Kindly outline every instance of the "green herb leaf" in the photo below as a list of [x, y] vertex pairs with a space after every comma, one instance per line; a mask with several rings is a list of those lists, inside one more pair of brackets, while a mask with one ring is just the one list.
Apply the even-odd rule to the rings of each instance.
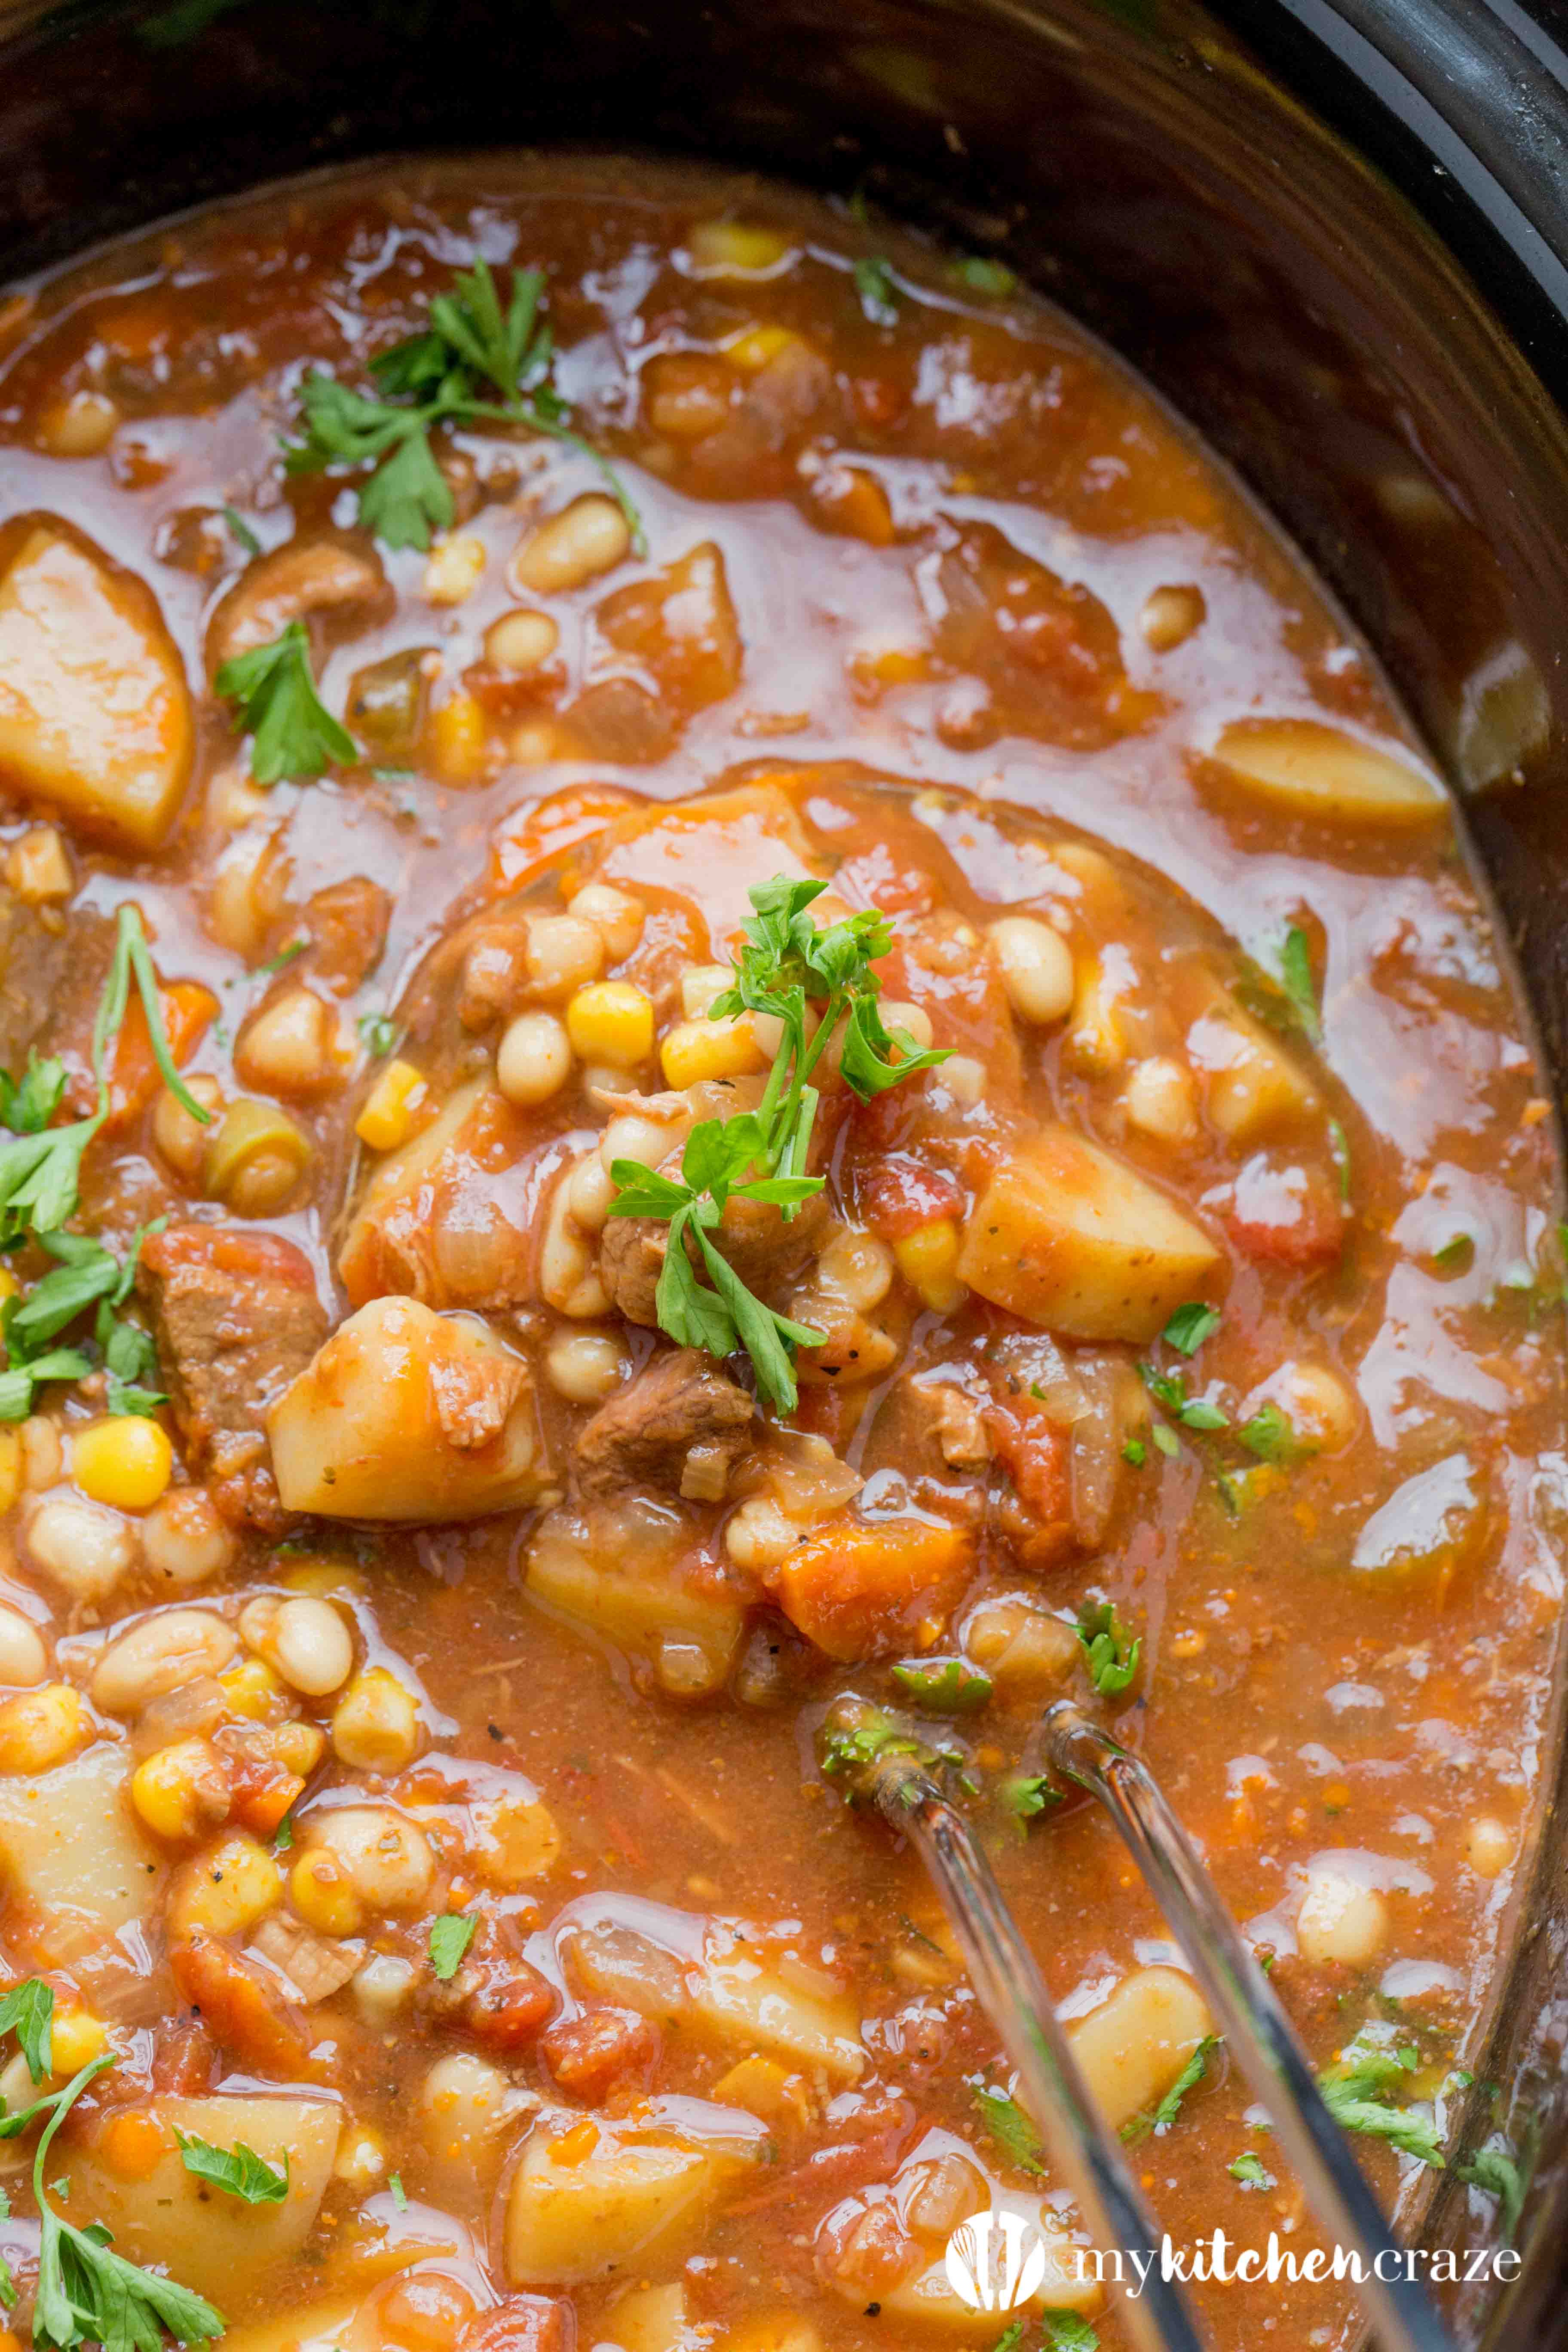
[[921, 1712], [949, 1716], [977, 1712], [986, 1705], [992, 1694], [992, 1679], [961, 1657], [949, 1658], [893, 1666], [893, 1679]]
[[0, 1123], [17, 1135], [39, 1134], [47, 1127], [59, 1106], [65, 1089], [67, 1075], [63, 1062], [54, 1056], [42, 1061], [31, 1051], [21, 1082], [15, 1082], [7, 1072], [0, 1071]]
[[289, 2187], [287, 2155], [281, 2173], [274, 2169], [258, 2154], [241, 2142], [229, 2150], [221, 2149], [194, 2135], [186, 2134], [174, 2127], [184, 2169], [249, 2205], [286, 2202]]
[[1506, 2144], [1479, 2149], [1472, 2158], [1453, 2168], [1461, 2179], [1498, 2199], [1501, 2233], [1505, 2243], [1513, 2243], [1530, 2182], [1531, 2168], [1520, 2164]]
[[1218, 2036], [1209, 2035], [1200, 2040], [1180, 2074], [1152, 2110], [1140, 2113], [1121, 2127], [1121, 2137], [1130, 2145], [1135, 2145], [1151, 2135], [1163, 2133], [1175, 2122], [1185, 2095], [1204, 2078], [1210, 2053], [1218, 2046]]
[[1047, 2352], [1099, 2352], [1100, 2339], [1096, 2329], [1079, 2315], [1069, 2310], [1047, 2309], [1042, 2315]]
[[1034, 2177], [1046, 2174], [1045, 2149], [1036, 2128], [1018, 2103], [998, 2087], [977, 2080], [970, 2083], [979, 2116], [998, 2148], [1016, 2168]]
[[216, 673], [216, 688], [219, 696], [237, 705], [237, 729], [252, 735], [251, 772], [257, 783], [269, 784], [285, 778], [310, 778], [321, 774], [330, 766], [353, 764], [360, 756], [353, 740], [320, 700], [311, 670], [309, 638], [302, 621], [291, 620], [276, 640], [226, 661]]
[[1020, 1821], [1027, 1822], [1064, 1802], [1064, 1792], [1056, 1788], [1046, 1774], [1013, 1775], [999, 1785], [997, 1794], [1004, 1808]]
[[1147, 1459], [1147, 1447], [1143, 1441], [1134, 1438], [1127, 1441], [1122, 1449], [1122, 1459], [1134, 1468], [1143, 1466]]
[[409, 2201], [399, 2172], [394, 2172], [389, 2176], [388, 2186], [395, 2209], [400, 2212], [407, 2212], [409, 2206]]
[[1443, 2168], [1444, 2160], [1433, 2121], [1388, 2102], [1417, 2061], [1416, 2053], [1376, 2045], [1363, 2036], [1351, 2043], [1339, 2062], [1319, 2074], [1319, 2087], [1332, 2116], [1345, 2129], [1383, 2139], [1435, 2168]]
[[1458, 1273], [1468, 1269], [1473, 1262], [1475, 1254], [1475, 1238], [1468, 1232], [1461, 1231], [1457, 1233], [1432, 1253], [1431, 1262], [1436, 1268], [1446, 1274]]
[[423, 551], [429, 549], [434, 533], [449, 529], [457, 513], [453, 493], [437, 461], [426, 432], [422, 428], [405, 433], [393, 454], [362, 487], [358, 499], [359, 520], [363, 528], [394, 550], [409, 547]]
[[1102, 1695], [1112, 1696], [1126, 1690], [1136, 1677], [1141, 1652], [1141, 1638], [1130, 1638], [1113, 1604], [1104, 1599], [1084, 1603], [1074, 1627], [1092, 1681]]
[[853, 280], [864, 315], [870, 323], [881, 327], [889, 327], [897, 323], [899, 314], [897, 292], [889, 262], [881, 256], [866, 256], [854, 263]]
[[445, 1982], [455, 1976], [477, 1930], [478, 1921], [472, 1915], [447, 1914], [435, 1920], [429, 1931], [428, 1948], [432, 1969], [437, 1977]]
[[1260, 1462], [1285, 1465], [1298, 1459], [1302, 1450], [1292, 1423], [1280, 1408], [1271, 1401], [1267, 1402], [1247, 1422], [1237, 1426], [1236, 1433], [1238, 1441]]
[[1171, 1317], [1162, 1335], [1165, 1342], [1185, 1357], [1191, 1358], [1206, 1339], [1220, 1326], [1222, 1318], [1217, 1309], [1199, 1302], [1188, 1302], [1176, 1309]]
[[1161, 1373], [1149, 1364], [1140, 1362], [1137, 1369], [1150, 1393], [1163, 1410], [1187, 1428], [1207, 1432], [1226, 1430], [1230, 1424], [1223, 1411], [1205, 1399], [1190, 1399], [1187, 1395], [1184, 1375]]
[[1005, 299], [1016, 291], [1019, 282], [1016, 272], [1004, 262], [990, 257], [963, 256], [949, 264], [949, 276], [971, 291]]
[[368, 1055], [374, 1059], [384, 1058], [393, 1053], [398, 1042], [400, 1033], [396, 1024], [386, 1013], [362, 1014], [356, 1024], [358, 1034]]
[[1175, 1459], [1182, 1450], [1173, 1433], [1165, 1424], [1157, 1423], [1151, 1427], [1151, 1438], [1157, 1450], [1167, 1458]]
[[1268, 2173], [1258, 2156], [1253, 2152], [1247, 2151], [1239, 2156], [1226, 2168], [1229, 2175], [1247, 2189], [1267, 2189], [1278, 2186], [1275, 2177]]
[[1021, 2318], [1013, 2320], [992, 2347], [992, 2352], [1016, 2352], [1026, 2332], [1026, 2322]]
[[1306, 1035], [1315, 1044], [1321, 1044], [1322, 1028], [1310, 942], [1305, 932], [1294, 925], [1288, 929], [1279, 952], [1280, 981], [1285, 993]]
[[254, 559], [261, 554], [261, 542], [244, 519], [232, 505], [225, 504], [221, 509], [224, 520], [231, 534], [247, 556]]
[[52, 1989], [38, 1979], [26, 1979], [7, 1991], [0, 2001], [0, 2034], [14, 2031], [35, 2085], [45, 2082], [52, 2072], [51, 2029], [56, 1999]]

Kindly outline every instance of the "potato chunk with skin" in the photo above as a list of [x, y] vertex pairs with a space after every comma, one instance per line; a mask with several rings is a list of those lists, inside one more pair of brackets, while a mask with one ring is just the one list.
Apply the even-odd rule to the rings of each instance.
[[970, 1216], [957, 1268], [960, 1278], [991, 1302], [1068, 1339], [1148, 1343], [1157, 1336], [1175, 1307], [1193, 1296], [1218, 1262], [1218, 1252], [1202, 1232], [1131, 1168], [1061, 1127], [1050, 1126], [997, 1168]]
[[1137, 2115], [1152, 2108], [1175, 2082], [1200, 2042], [1213, 2029], [1206, 2005], [1193, 1980], [1174, 1969], [1154, 1966], [1134, 1971], [1121, 1983], [1104, 2003], [1068, 2027], [1073, 2050], [1089, 2089], [1108, 2123], [1117, 2130]]
[[[299, 2252], [314, 2222], [331, 2172], [340, 2134], [340, 2109], [327, 2100], [258, 2095], [167, 2096], [141, 2106], [116, 2108], [69, 2149], [70, 2211], [89, 2213], [111, 2230], [116, 2250], [133, 2263], [160, 2264], [182, 2284], [223, 2305], [259, 2286]], [[184, 2167], [177, 2132], [226, 2151], [242, 2144], [279, 2172], [287, 2158], [289, 2190], [282, 2201], [252, 2205], [212, 2189]], [[155, 2123], [166, 2142], [164, 2153], [147, 2169], [147, 2133], [124, 2129], [131, 2118]], [[136, 2152], [133, 2165], [117, 2163], [118, 2148], [129, 2146]]]
[[194, 740], [191, 704], [182, 667], [150, 590], [133, 575], [113, 565], [90, 542], [48, 517], [26, 529], [0, 580], [0, 779], [26, 796], [58, 805], [84, 826], [132, 851], [155, 849], [170, 828], [190, 772]]
[[476, 1319], [438, 1316], [411, 1298], [374, 1299], [341, 1326], [269, 1412], [267, 1424], [278, 1488], [286, 1508], [339, 1517], [414, 1522], [465, 1518], [534, 1504], [549, 1484], [527, 1367]]
[[556, 1514], [542, 1525], [527, 1557], [527, 1591], [547, 1609], [589, 1627], [619, 1644], [646, 1655], [668, 1640], [692, 1645], [709, 1664], [715, 1683], [721, 1681], [742, 1637], [746, 1593], [698, 1585], [682, 1570], [679, 1555], [661, 1557], [651, 1530], [610, 1528], [593, 1531], [583, 1522]]
[[162, 1874], [154, 1849], [136, 1827], [125, 1798], [132, 1763], [124, 1748], [104, 1741], [53, 1771], [24, 1779], [0, 1779], [0, 1878], [14, 1903], [18, 1897], [37, 1916], [31, 1941], [39, 1962], [54, 1965], [68, 1962], [149, 1916], [161, 1890]]
[[738, 1941], [711, 1954], [705, 1964], [694, 2001], [696, 2012], [713, 2032], [745, 2053], [763, 2049], [808, 2071], [820, 2070], [840, 2084], [855, 2081], [865, 2068], [858, 2011], [850, 1998], [786, 1981], [781, 1970], [754, 1956], [750, 1947]]
[[[766, 2138], [761, 2126], [736, 2110], [708, 2109], [716, 2127], [710, 2137], [685, 2122], [680, 2127], [658, 2116], [637, 2124], [561, 2117], [535, 2126], [510, 2189], [503, 2231], [508, 2281], [518, 2287], [570, 2285], [610, 2275], [683, 2250], [697, 2235], [724, 2184], [760, 2159]], [[687, 2115], [697, 2103], [682, 2101]]]

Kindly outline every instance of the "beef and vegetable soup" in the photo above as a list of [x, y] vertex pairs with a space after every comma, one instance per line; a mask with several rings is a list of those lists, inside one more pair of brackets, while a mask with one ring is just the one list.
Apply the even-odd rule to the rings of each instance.
[[[442, 2352], [858, 2352], [996, 2341], [947, 2275], [949, 2236], [986, 2209], [1037, 2220], [1051, 2257], [1008, 2352], [1126, 2341], [916, 1862], [856, 1801], [879, 1754], [923, 1753], [992, 1852], [1093, 2087], [1173, 2237], [1310, 2232], [1295, 2184], [1111, 1830], [1042, 1767], [1041, 1710], [1070, 1694], [1152, 1760], [1303, 2035], [1383, 2196], [1408, 2220], [1441, 2168], [1468, 2181], [1476, 2233], [1510, 2221], [1526, 2168], [1476, 2080], [1547, 1751], [1564, 1446], [1554, 1132], [1522, 1014], [1437, 784], [1363, 649], [1219, 467], [1114, 362], [989, 261], [918, 250], [865, 218], [745, 184], [560, 159], [387, 168], [284, 191], [103, 255], [0, 308], [0, 1823], [5, 2302], [20, 2339]], [[1216, 2345], [1347, 2343], [1342, 2284], [1209, 2287]]]

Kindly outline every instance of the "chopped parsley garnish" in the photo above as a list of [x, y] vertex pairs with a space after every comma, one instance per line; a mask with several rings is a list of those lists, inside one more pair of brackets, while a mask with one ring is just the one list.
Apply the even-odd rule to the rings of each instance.
[[1390, 2103], [1393, 2095], [1420, 2063], [1415, 2049], [1384, 2047], [1359, 2039], [1349, 2046], [1341, 2059], [1320, 2074], [1317, 2083], [1330, 2112], [1342, 2128], [1382, 2139], [1435, 2168], [1443, 2168], [1444, 2160], [1433, 2120]]
[[1067, 2309], [1048, 2309], [1041, 2313], [1047, 2352], [1100, 2352], [1100, 2338], [1094, 2326], [1079, 2314]]
[[659, 1327], [679, 1343], [723, 1358], [742, 1348], [751, 1358], [763, 1398], [779, 1412], [792, 1411], [798, 1400], [793, 1362], [798, 1347], [821, 1344], [824, 1335], [774, 1311], [752, 1293], [710, 1238], [731, 1198], [775, 1205], [788, 1223], [825, 1182], [805, 1172], [819, 1092], [809, 1081], [831, 1040], [839, 1035], [840, 1072], [862, 1101], [947, 1058], [942, 1050], [921, 1050], [908, 1032], [887, 1029], [879, 1008], [880, 983], [871, 968], [892, 946], [892, 921], [873, 908], [820, 929], [808, 910], [826, 884], [779, 876], [749, 892], [754, 914], [742, 926], [745, 943], [732, 966], [733, 982], [709, 1008], [714, 1020], [755, 1012], [779, 1020], [784, 1034], [757, 1109], [697, 1123], [685, 1141], [679, 1180], [631, 1160], [617, 1160], [610, 1171], [618, 1189], [609, 1214], [654, 1218], [670, 1228], [655, 1297]]
[[433, 531], [448, 528], [456, 516], [453, 495], [432, 450], [430, 433], [440, 425], [497, 424], [522, 427], [569, 446], [593, 460], [626, 519], [637, 554], [647, 553], [640, 518], [611, 466], [567, 425], [568, 406], [552, 380], [555, 353], [550, 327], [541, 314], [545, 282], [539, 269], [513, 269], [510, 299], [504, 310], [492, 272], [482, 258], [428, 304], [428, 325], [369, 362], [375, 393], [358, 393], [320, 370], [310, 371], [300, 388], [303, 437], [283, 448], [289, 473], [321, 472], [333, 466], [370, 465], [374, 468], [357, 491], [359, 522], [389, 547], [428, 548]]
[[1163, 1423], [1154, 1423], [1151, 1429], [1151, 1439], [1158, 1451], [1167, 1458], [1173, 1459], [1179, 1455], [1181, 1448], [1174, 1434]]
[[178, 1101], [204, 1126], [212, 1117], [191, 1095], [175, 1070], [164, 1032], [154, 971], [138, 908], [127, 904], [119, 910], [114, 950], [93, 1029], [91, 1061], [98, 1089], [98, 1106], [90, 1115], [58, 1127], [47, 1124], [62, 1100], [66, 1072], [59, 1062], [31, 1060], [20, 1081], [0, 1073], [0, 1113], [13, 1139], [0, 1145], [0, 1252], [36, 1243], [58, 1262], [24, 1297], [11, 1297], [0, 1312], [8, 1365], [0, 1374], [0, 1422], [26, 1419], [38, 1387], [51, 1381], [79, 1380], [94, 1368], [83, 1347], [52, 1344], [75, 1318], [96, 1304], [95, 1335], [110, 1376], [110, 1412], [147, 1412], [164, 1400], [141, 1384], [154, 1361], [151, 1339], [115, 1314], [129, 1296], [142, 1234], [137, 1234], [123, 1262], [97, 1241], [64, 1229], [78, 1207], [82, 1159], [109, 1115], [108, 1056], [125, 1018], [132, 985], [141, 998], [155, 1066]]
[[1189, 1302], [1180, 1307], [1173, 1313], [1162, 1335], [1164, 1341], [1184, 1357], [1191, 1358], [1206, 1339], [1219, 1327], [1222, 1318], [1217, 1309], [1199, 1302]]
[[398, 1041], [399, 1032], [396, 1023], [384, 1012], [361, 1015], [356, 1024], [359, 1036], [368, 1055], [374, 1059], [384, 1058], [393, 1053]]
[[312, 673], [309, 637], [302, 621], [291, 620], [277, 639], [226, 661], [217, 671], [215, 688], [220, 697], [237, 705], [236, 730], [251, 734], [250, 770], [258, 784], [319, 776], [330, 766], [352, 764], [361, 756], [353, 739], [320, 700]]
[[1267, 1401], [1250, 1419], [1236, 1428], [1237, 1439], [1263, 1464], [1286, 1465], [1297, 1459], [1302, 1449], [1293, 1424], [1279, 1406]]
[[1247, 2151], [1240, 2155], [1226, 2167], [1227, 2172], [1246, 2189], [1267, 2189], [1277, 2186], [1276, 2179], [1265, 2168], [1260, 2158], [1254, 2152]]
[[1046, 2172], [1044, 2146], [1033, 2124], [1016, 2100], [998, 2087], [980, 2080], [972, 2080], [971, 2087], [981, 2119], [999, 2149], [1017, 2168], [1037, 2178]]
[[233, 506], [226, 503], [220, 510], [229, 531], [248, 557], [254, 558], [261, 554], [261, 542], [244, 519]]
[[991, 1678], [962, 1658], [951, 1657], [943, 1660], [893, 1666], [893, 1678], [915, 1706], [926, 1713], [948, 1716], [973, 1713], [984, 1707], [990, 1698], [993, 1687]]
[[832, 1710], [817, 1735], [817, 1760], [825, 1777], [847, 1783], [846, 1793], [851, 1804], [865, 1801], [872, 1793], [867, 1775], [882, 1758], [904, 1755], [931, 1773], [953, 1772], [963, 1789], [973, 1791], [973, 1783], [963, 1775], [964, 1755], [960, 1747], [944, 1742], [936, 1731], [928, 1741], [891, 1717], [858, 1704], [862, 1710], [850, 1720]]
[[897, 291], [889, 262], [880, 256], [868, 256], [856, 260], [853, 270], [853, 280], [864, 316], [873, 325], [889, 327], [897, 323], [899, 314]]
[[429, 1931], [428, 1950], [433, 1971], [440, 1980], [448, 1981], [455, 1976], [477, 1930], [478, 1919], [471, 1915], [446, 1914], [434, 1921]]
[[1302, 929], [1293, 924], [1287, 931], [1279, 951], [1279, 974], [1282, 989], [1305, 1034], [1314, 1044], [1321, 1044], [1322, 1027], [1310, 941]]
[[1016, 273], [1006, 264], [993, 257], [979, 256], [963, 256], [953, 260], [949, 267], [949, 277], [972, 291], [1001, 298], [1016, 292], [1018, 283]]
[[240, 2142], [226, 2151], [174, 2127], [184, 2170], [250, 2205], [285, 2202], [289, 2186], [287, 2155], [281, 2173], [274, 2168], [255, 2151]]
[[[175, 2282], [140, 2267], [112, 2251], [109, 2231], [99, 2222], [79, 2229], [56, 2213], [49, 2197], [68, 2194], [68, 2182], [47, 2179], [47, 2161], [55, 2136], [76, 2100], [116, 2060], [108, 2053], [84, 2065], [62, 2088], [0, 2117], [0, 2137], [14, 2138], [38, 2120], [45, 2119], [33, 2160], [33, 2189], [38, 2210], [38, 2258], [32, 2334], [36, 2352], [71, 2352], [81, 2344], [96, 2344], [105, 2352], [161, 2352], [165, 2332], [184, 2346], [204, 2346], [223, 2335], [224, 2320], [208, 2302]], [[26, 1979], [0, 2000], [0, 2031], [15, 2031], [35, 2084], [50, 2075], [49, 2030], [54, 2008], [54, 1993], [37, 1979]], [[9, 2309], [16, 2300], [7, 2275], [0, 2290], [0, 2300]]]
[[1201, 2038], [1183, 2069], [1152, 2110], [1140, 2112], [1121, 2127], [1121, 2138], [1133, 2146], [1152, 2134], [1163, 2134], [1176, 2120], [1184, 2097], [1204, 2078], [1210, 2053], [1218, 2045], [1218, 2036], [1211, 2035]]
[[996, 1791], [1005, 1809], [1021, 1822], [1033, 1820], [1064, 1801], [1064, 1792], [1058, 1790], [1046, 1774], [1017, 1774], [1003, 1781]]
[[1467, 1231], [1458, 1231], [1432, 1253], [1432, 1265], [1446, 1275], [1467, 1271], [1473, 1262], [1475, 1252], [1475, 1237]]
[[1525, 2196], [1530, 2185], [1531, 2168], [1528, 2162], [1521, 2165], [1506, 2146], [1482, 2148], [1468, 2161], [1457, 2164], [1454, 2168], [1464, 2182], [1497, 2198], [1503, 2242], [1511, 2244], [1516, 2237]]
[[409, 2206], [409, 2200], [399, 2172], [394, 2172], [389, 2176], [388, 2186], [395, 2209], [400, 2212], [407, 2212]]
[[1231, 1426], [1227, 1417], [1219, 1408], [1203, 1398], [1188, 1398], [1184, 1375], [1162, 1373], [1147, 1363], [1140, 1362], [1137, 1369], [1153, 1400], [1173, 1418], [1187, 1428], [1203, 1432], [1223, 1431]]
[[1113, 1604], [1105, 1599], [1086, 1602], [1079, 1612], [1075, 1629], [1091, 1680], [1101, 1695], [1111, 1696], [1126, 1691], [1136, 1676], [1141, 1653], [1141, 1637], [1131, 1638]]
[[1128, 1440], [1122, 1449], [1122, 1459], [1133, 1467], [1142, 1467], [1147, 1460], [1147, 1447], [1142, 1440], [1133, 1438]]

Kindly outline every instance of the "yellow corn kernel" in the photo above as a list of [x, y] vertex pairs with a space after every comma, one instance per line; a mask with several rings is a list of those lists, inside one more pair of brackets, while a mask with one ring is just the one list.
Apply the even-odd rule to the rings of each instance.
[[941, 1314], [953, 1314], [968, 1297], [967, 1286], [958, 1280], [956, 1271], [962, 1238], [953, 1220], [938, 1218], [893, 1242], [894, 1257], [901, 1274], [930, 1310]]
[[603, 981], [580, 988], [566, 1005], [566, 1025], [570, 1041], [580, 1059], [585, 1064], [606, 1063], [618, 1069], [635, 1068], [650, 1055], [654, 1042], [654, 1006], [646, 992], [624, 981]]
[[168, 1434], [158, 1423], [142, 1415], [126, 1414], [102, 1419], [74, 1434], [71, 1470], [78, 1487], [92, 1500], [123, 1511], [146, 1511], [160, 1498], [170, 1482], [174, 1454]]
[[0, 1772], [32, 1775], [42, 1773], [67, 1759], [83, 1741], [89, 1728], [81, 1696], [70, 1685], [57, 1682], [17, 1695], [0, 1706]]
[[289, 1878], [289, 1894], [295, 1907], [308, 1927], [329, 1937], [342, 1938], [357, 1934], [363, 1924], [364, 1909], [342, 1865], [328, 1851], [318, 1849], [308, 1852], [296, 1864]]
[[220, 1674], [216, 1678], [225, 1695], [226, 1713], [247, 1720], [265, 1721], [275, 1716], [286, 1700], [282, 1682], [260, 1658], [246, 1657]]
[[[17, 1501], [24, 1484], [24, 1449], [19, 1429], [14, 1424], [0, 1425], [0, 1515], [10, 1510]], [[0, 1299], [14, 1293], [10, 1293], [0, 1292]]]
[[784, 352], [804, 341], [793, 331], [779, 325], [765, 325], [745, 330], [729, 340], [723, 346], [724, 355], [734, 367], [746, 373], [758, 373]]
[[283, 1769], [302, 1780], [307, 1779], [321, 1762], [326, 1749], [326, 1737], [317, 1725], [293, 1719], [279, 1725], [270, 1742], [272, 1754]]
[[487, 731], [484, 709], [473, 696], [459, 692], [451, 696], [432, 713], [428, 727], [430, 757], [437, 772], [446, 781], [456, 783], [470, 782], [482, 774], [486, 764]]
[[21, 1287], [18, 1278], [9, 1267], [0, 1267], [0, 1302], [18, 1295]]
[[382, 1152], [395, 1150], [407, 1139], [426, 1089], [424, 1076], [411, 1064], [400, 1058], [393, 1060], [378, 1076], [355, 1122], [355, 1133], [369, 1148]]
[[66, 2079], [103, 2053], [110, 2041], [104, 2022], [82, 2006], [56, 2011], [51, 2022], [50, 2043], [51, 2070], [55, 2075]]
[[752, 275], [776, 269], [795, 249], [789, 234], [777, 228], [721, 218], [697, 224], [687, 236], [686, 248], [693, 271], [701, 276]]
[[416, 1702], [411, 1693], [385, 1667], [368, 1668], [353, 1678], [332, 1716], [331, 1742], [339, 1760], [351, 1769], [384, 1773], [396, 1772], [413, 1761], [420, 1745]]
[[229, 1834], [205, 1854], [187, 1864], [179, 1877], [169, 1906], [168, 1927], [177, 1940], [200, 1930], [219, 1936], [247, 1931], [278, 1905], [282, 1894], [281, 1874], [274, 1858], [255, 1840], [240, 1832]]
[[133, 1774], [131, 1785], [132, 1803], [145, 1823], [158, 1835], [173, 1841], [194, 1841], [212, 1823], [204, 1803], [202, 1784], [214, 1761], [212, 1752], [205, 1740], [194, 1738], [174, 1743], [148, 1756]]
[[702, 1080], [720, 1080], [761, 1072], [769, 1063], [760, 1045], [750, 1013], [731, 1021], [686, 1021], [668, 1032], [659, 1049], [662, 1067], [667, 1085], [678, 1091]]

